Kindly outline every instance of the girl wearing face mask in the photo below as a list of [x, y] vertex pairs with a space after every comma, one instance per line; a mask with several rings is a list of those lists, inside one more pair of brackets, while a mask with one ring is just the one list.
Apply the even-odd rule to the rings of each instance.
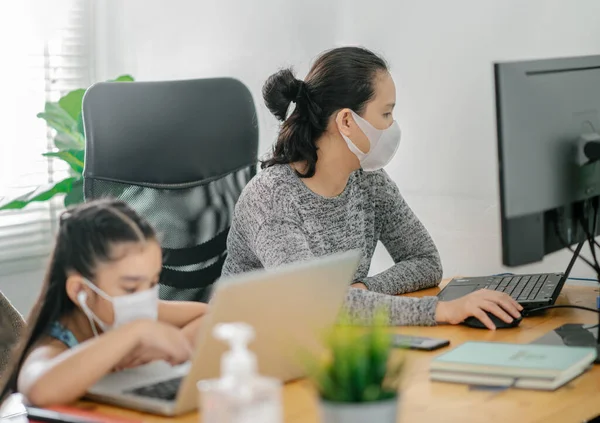
[[[316, 60], [304, 81], [297, 79], [289, 68], [270, 76], [263, 88], [263, 97], [268, 108], [282, 123], [272, 154], [262, 164], [263, 170], [245, 188], [238, 202], [228, 240], [228, 255], [222, 272], [226, 275], [275, 266], [352, 249], [361, 249], [363, 256], [352, 289], [348, 292], [347, 307], [354, 316], [367, 318], [380, 306], [390, 307], [392, 325], [433, 325], [437, 323], [459, 323], [471, 315], [476, 316], [491, 330], [494, 326], [486, 310], [509, 322], [519, 315], [520, 306], [506, 294], [482, 290], [450, 302], [438, 302], [437, 297], [405, 298], [394, 295], [437, 286], [442, 277], [442, 268], [437, 249], [427, 231], [405, 202], [396, 185], [382, 168], [390, 162], [399, 146], [401, 131], [393, 116], [396, 94], [394, 82], [383, 59], [363, 48], [344, 47], [325, 52]], [[378, 275], [367, 277], [371, 260], [378, 241], [382, 242], [396, 264]], [[296, 103], [293, 112], [287, 111], [291, 103]]]
[[161, 248], [150, 224], [122, 202], [103, 200], [82, 205], [63, 214], [56, 242], [42, 290], [29, 319], [27, 328], [9, 371], [4, 376], [1, 397], [17, 390], [23, 394], [31, 404], [42, 406], [71, 402], [84, 394], [88, 388], [108, 373], [116, 369], [132, 367], [159, 359], [176, 364], [188, 361], [201, 318], [206, 312], [206, 304], [182, 302], [166, 302], [158, 300], [158, 282], [162, 264]]

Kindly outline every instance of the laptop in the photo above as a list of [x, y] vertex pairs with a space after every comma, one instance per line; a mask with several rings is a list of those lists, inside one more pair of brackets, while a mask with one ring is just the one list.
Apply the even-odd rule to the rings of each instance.
[[165, 416], [174, 416], [195, 410], [199, 403], [199, 394], [196, 385], [198, 381], [220, 377], [221, 355], [229, 348], [225, 343], [213, 337], [212, 330], [218, 322], [244, 322], [254, 327], [255, 339], [248, 345], [257, 356], [260, 375], [274, 377], [284, 382], [307, 376], [299, 356], [303, 353], [319, 353], [323, 349], [322, 340], [325, 331], [335, 323], [360, 260], [361, 254], [355, 250], [347, 252], [268, 270], [255, 271], [220, 280], [216, 285], [209, 311], [202, 323], [192, 360], [184, 364], [173, 367], [162, 361], [108, 375], [88, 390], [86, 397], [92, 400]]
[[452, 279], [438, 295], [439, 300], [448, 301], [456, 299], [480, 289], [487, 289], [504, 292], [508, 294], [523, 306], [524, 310], [527, 311], [540, 307], [554, 305], [567, 278], [567, 274], [557, 273], [542, 274], [514, 275], [459, 278]]

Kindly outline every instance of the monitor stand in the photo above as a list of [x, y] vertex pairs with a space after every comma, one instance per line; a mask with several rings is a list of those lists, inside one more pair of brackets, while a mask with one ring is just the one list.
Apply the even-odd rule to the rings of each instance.
[[595, 363], [600, 364], [600, 350], [597, 342], [598, 330], [598, 324], [589, 324], [569, 323], [561, 326], [531, 342], [533, 344], [569, 346], [588, 347], [593, 347], [597, 348], [597, 357]]
[[[600, 365], [600, 341], [598, 338], [598, 329], [600, 326], [600, 312], [598, 315], [598, 323], [594, 324], [587, 324], [571, 323], [565, 324], [559, 327], [537, 339], [531, 342], [533, 344], [571, 346], [590, 347], [595, 347], [597, 351], [597, 357], [594, 363]], [[564, 277], [566, 281], [578, 257], [585, 242], [578, 243], [578, 245], [565, 272]]]

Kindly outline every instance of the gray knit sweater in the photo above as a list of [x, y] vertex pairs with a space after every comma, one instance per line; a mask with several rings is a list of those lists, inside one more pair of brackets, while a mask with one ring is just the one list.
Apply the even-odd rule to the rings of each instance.
[[[442, 268], [438, 252], [429, 234], [401, 196], [397, 187], [384, 171], [369, 172], [357, 171], [352, 174], [343, 192], [335, 198], [325, 198], [311, 191], [300, 179], [289, 165], [277, 165], [262, 171], [246, 186], [237, 203], [227, 245], [228, 255], [223, 268], [223, 276], [264, 268], [268, 268], [352, 249], [361, 249], [363, 256], [354, 278], [354, 282], [363, 282], [370, 290], [350, 289], [347, 297], [346, 306], [352, 316], [368, 319], [377, 307], [387, 305], [391, 311], [391, 325], [435, 325], [436, 297], [412, 298], [391, 296], [436, 286], [442, 278]], [[367, 277], [372, 257], [378, 241], [382, 242], [396, 263], [392, 267], [372, 277]]]

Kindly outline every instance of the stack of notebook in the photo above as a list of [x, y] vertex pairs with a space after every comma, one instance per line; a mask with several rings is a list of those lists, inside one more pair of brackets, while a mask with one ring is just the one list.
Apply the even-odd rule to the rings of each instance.
[[435, 358], [431, 363], [430, 372], [430, 379], [438, 381], [464, 383], [472, 385], [477, 385], [522, 388], [526, 389], [555, 390], [586, 371], [596, 358], [596, 349], [585, 347], [555, 346], [528, 344], [517, 344], [482, 342], [467, 342], [452, 350]]

